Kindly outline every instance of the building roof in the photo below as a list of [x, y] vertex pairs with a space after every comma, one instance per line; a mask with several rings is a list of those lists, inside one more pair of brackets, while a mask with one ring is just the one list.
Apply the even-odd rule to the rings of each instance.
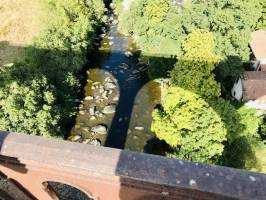
[[251, 34], [251, 38], [250, 43], [249, 42], [252, 51], [257, 60], [261, 60], [266, 59], [266, 30], [259, 30], [257, 31], [256, 31]]
[[251, 100], [255, 100], [260, 98], [266, 95], [266, 71], [246, 71], [244, 74], [243, 81], [242, 79], [243, 91], [243, 98], [246, 99]]

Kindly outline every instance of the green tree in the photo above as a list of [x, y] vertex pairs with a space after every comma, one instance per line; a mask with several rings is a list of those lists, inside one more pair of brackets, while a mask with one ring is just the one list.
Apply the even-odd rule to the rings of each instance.
[[171, 83], [179, 87], [189, 90], [201, 95], [206, 98], [211, 98], [220, 96], [220, 85], [216, 82], [213, 71], [220, 59], [219, 57], [214, 55], [213, 53], [215, 45], [214, 41], [214, 37], [212, 33], [202, 30], [194, 30], [186, 39], [183, 43], [184, 55], [178, 59], [177, 63], [175, 64], [174, 68], [171, 72]]
[[[216, 163], [219, 157], [222, 155], [224, 147], [223, 143], [227, 138], [227, 127], [223, 120], [212, 105], [200, 96], [190, 91], [175, 87], [169, 87], [163, 95], [162, 109], [155, 109], [153, 113], [153, 118], [152, 129], [158, 138], [165, 141], [175, 149], [174, 156], [181, 159], [211, 163]], [[221, 100], [215, 103], [224, 105], [226, 111], [230, 111], [231, 105]]]
[[191, 2], [187, 2], [184, 7], [182, 19], [182, 24], [186, 32], [189, 33], [196, 29], [204, 29], [214, 33], [216, 39], [215, 54], [221, 56], [223, 60], [218, 67], [219, 78], [223, 79], [229, 76], [234, 76], [240, 73], [243, 69], [243, 63], [248, 62], [249, 58], [249, 51], [248, 44], [250, 37], [251, 30], [255, 25], [261, 14], [261, 7], [259, 3], [260, 0], [205, 0], [192, 0]]

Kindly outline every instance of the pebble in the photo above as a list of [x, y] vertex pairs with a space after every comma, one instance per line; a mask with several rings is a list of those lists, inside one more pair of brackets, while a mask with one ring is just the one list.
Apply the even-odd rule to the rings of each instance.
[[83, 127], [80, 129], [86, 132], [90, 131], [89, 130], [89, 127]]
[[113, 101], [118, 101], [119, 100], [119, 96], [115, 96], [113, 99]]
[[111, 114], [116, 112], [116, 105], [109, 105], [105, 107], [104, 108], [102, 111], [104, 114]]
[[71, 140], [72, 141], [76, 142], [81, 139], [81, 136], [80, 135], [76, 135], [72, 137]]
[[137, 126], [136, 125], [135, 130], [144, 130], [144, 127], [140, 126]]
[[95, 116], [91, 116], [90, 119], [91, 120], [96, 120], [96, 117]]
[[89, 143], [94, 146], [101, 146], [101, 144], [100, 140], [96, 139], [93, 140]]
[[95, 106], [91, 107], [89, 109], [89, 113], [92, 117], [95, 113]]
[[87, 96], [86, 95], [85, 100], [93, 100], [95, 98], [92, 96]]
[[78, 112], [80, 113], [78, 114], [84, 115], [85, 113], [86, 112], [82, 110]]
[[93, 127], [92, 126], [91, 131], [96, 133], [99, 134], [107, 134], [107, 128], [103, 125], [98, 125]]
[[90, 143], [90, 139], [85, 139], [85, 140], [81, 142], [84, 144], [89, 144]]

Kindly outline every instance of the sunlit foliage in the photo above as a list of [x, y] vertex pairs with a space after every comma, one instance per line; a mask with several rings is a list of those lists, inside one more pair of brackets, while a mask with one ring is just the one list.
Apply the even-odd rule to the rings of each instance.
[[[214, 107], [212, 107], [210, 103], [205, 100], [199, 95], [181, 88], [172, 87], [167, 89], [163, 97], [162, 109], [156, 109], [153, 113], [153, 118], [152, 129], [158, 138], [164, 140], [175, 149], [175, 155], [177, 158], [210, 163], [215, 163], [219, 157], [222, 155], [224, 147], [222, 143], [226, 140], [227, 132], [227, 128], [220, 116], [216, 111]], [[226, 104], [229, 108], [230, 108], [230, 104]]]
[[69, 122], [74, 114], [76, 103], [73, 101], [78, 97], [80, 88], [79, 74], [86, 61], [86, 56], [87, 50], [95, 36], [95, 29], [102, 20], [104, 7], [102, 1], [98, 0], [87, 1], [69, 0], [45, 0], [46, 9], [47, 15], [42, 20], [46, 27], [41, 34], [36, 40], [33, 46], [27, 48], [25, 57], [0, 73], [0, 126], [1, 130], [21, 132], [37, 135], [50, 136], [63, 135]]
[[215, 80], [213, 72], [216, 66], [220, 59], [219, 57], [213, 54], [214, 50], [214, 37], [212, 33], [203, 30], [199, 30], [195, 29], [185, 40], [182, 46], [184, 51], [184, 55], [179, 57], [173, 69], [170, 74], [171, 78], [171, 83], [177, 86], [194, 92], [201, 95], [206, 98], [219, 97], [221, 92], [220, 86]]
[[[182, 8], [178, 8], [174, 1], [166, 0], [169, 3], [162, 4], [156, 7], [154, 1], [150, 0], [135, 0], [131, 6], [130, 11], [122, 12], [120, 16], [121, 26], [121, 30], [132, 35], [142, 50], [149, 53], [154, 56], [165, 57], [172, 55], [176, 55], [180, 56], [182, 52], [181, 44], [186, 36], [196, 29], [203, 29], [213, 33], [215, 40], [215, 44], [214, 53], [222, 58], [217, 69], [218, 78], [222, 81], [229, 77], [237, 75], [243, 71], [243, 63], [248, 62], [250, 52], [248, 46], [251, 31], [254, 29], [258, 20], [262, 16], [260, 0], [188, 0], [183, 2]], [[145, 16], [156, 16], [157, 10], [161, 11], [163, 17], [159, 17], [161, 21], [155, 25], [148, 23]], [[148, 9], [151, 5], [157, 9]]]

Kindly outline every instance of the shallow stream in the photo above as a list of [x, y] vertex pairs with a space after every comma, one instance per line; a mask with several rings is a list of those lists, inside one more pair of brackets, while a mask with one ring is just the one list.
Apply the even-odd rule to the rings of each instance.
[[154, 135], [150, 130], [152, 118], [152, 112], [156, 104], [160, 103], [160, 85], [154, 81], [150, 81], [147, 74], [147, 70], [148, 66], [138, 61], [137, 52], [131, 38], [123, 35], [119, 33], [117, 22], [111, 13], [109, 19], [110, 24], [107, 28], [103, 27], [101, 37], [101, 43], [95, 45], [99, 45], [99, 50], [96, 56], [91, 60], [95, 60], [93, 66], [88, 66], [87, 76], [87, 84], [84, 89], [84, 98], [81, 102], [75, 124], [71, 131], [70, 140], [85, 143], [129, 150], [143, 152], [146, 144]]

